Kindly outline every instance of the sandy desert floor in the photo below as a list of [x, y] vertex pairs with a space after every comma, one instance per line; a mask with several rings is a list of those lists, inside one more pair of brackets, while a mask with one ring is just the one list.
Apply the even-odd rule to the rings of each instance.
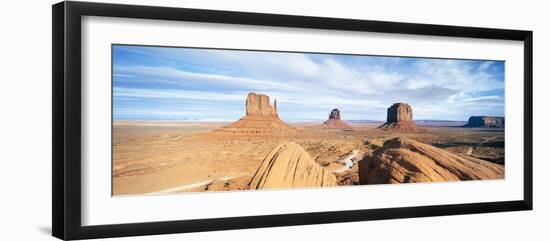
[[206, 123], [187, 121], [115, 121], [113, 125], [113, 156], [112, 165], [113, 195], [126, 195], [213, 191], [226, 190], [229, 183], [233, 190], [244, 189], [263, 159], [270, 150], [279, 144], [288, 141], [296, 142], [306, 149], [316, 162], [334, 172], [338, 179], [339, 185], [358, 185], [357, 163], [363, 156], [382, 144], [385, 139], [396, 137], [406, 137], [454, 152], [468, 155], [504, 165], [504, 129], [421, 126], [429, 131], [425, 133], [398, 133], [381, 131], [375, 128], [381, 123], [363, 124], [352, 124], [354, 130], [331, 130], [319, 128], [318, 123], [290, 124], [300, 130], [300, 134], [289, 137], [265, 137], [243, 136], [238, 138], [213, 136], [212, 131], [228, 123]]

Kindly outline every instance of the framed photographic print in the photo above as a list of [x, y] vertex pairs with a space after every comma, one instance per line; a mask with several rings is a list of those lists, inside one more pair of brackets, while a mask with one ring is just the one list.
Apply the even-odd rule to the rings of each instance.
[[78, 239], [343, 222], [522, 210], [532, 210], [532, 32], [528, 31], [284, 15], [66, 1], [53, 5], [53, 235], [62, 239]]

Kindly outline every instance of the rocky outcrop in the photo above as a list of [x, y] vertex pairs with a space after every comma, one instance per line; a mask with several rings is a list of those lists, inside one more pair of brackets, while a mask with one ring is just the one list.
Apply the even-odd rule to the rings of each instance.
[[278, 116], [276, 108], [277, 104], [275, 99], [273, 108], [270, 103], [270, 99], [269, 96], [262, 94], [257, 94], [252, 92], [248, 94], [246, 101], [246, 116], [264, 116], [273, 117]]
[[249, 176], [241, 176], [239, 177], [223, 179], [216, 179], [214, 180], [210, 183], [205, 186], [205, 191], [222, 191], [243, 190], [247, 190], [249, 189], [248, 184], [250, 183], [251, 177]]
[[468, 123], [463, 127], [468, 127], [473, 128], [478, 127], [499, 128], [504, 128], [504, 125], [505, 121], [504, 117], [486, 116], [473, 116], [469, 118]]
[[329, 117], [329, 119], [341, 120], [340, 113], [340, 112], [337, 108], [335, 109], [334, 109], [330, 112]]
[[309, 154], [298, 144], [292, 142], [288, 142], [273, 148], [264, 159], [254, 175], [250, 184], [250, 189], [292, 188], [324, 187], [329, 186], [337, 186], [337, 180], [335, 176], [328, 170], [318, 165]]
[[406, 103], [395, 103], [387, 109], [387, 122], [377, 128], [379, 129], [388, 131], [405, 132], [425, 132], [426, 130], [422, 128], [417, 127], [415, 123], [413, 122], [413, 118], [412, 109], [410, 105]]
[[413, 122], [412, 109], [410, 105], [406, 103], [395, 103], [387, 109], [387, 122], [389, 123], [404, 122]]
[[246, 100], [246, 115], [237, 121], [220, 128], [215, 131], [216, 134], [223, 134], [247, 136], [260, 136], [265, 137], [280, 136], [284, 136], [296, 134], [298, 131], [285, 123], [279, 118], [277, 111], [277, 103], [275, 99], [273, 107], [271, 106], [269, 96], [263, 94], [249, 93]]
[[467, 180], [476, 180], [499, 179], [504, 178], [504, 166], [468, 156], [455, 154], [436, 147], [409, 139], [401, 138], [396, 138], [385, 141], [383, 146], [378, 148], [372, 153], [359, 162], [359, 180], [361, 184], [407, 183], [424, 182], [437, 182]]
[[329, 115], [329, 119], [322, 124], [322, 127], [332, 129], [349, 129], [353, 128], [341, 119], [340, 111], [337, 109], [333, 109], [330, 113]]

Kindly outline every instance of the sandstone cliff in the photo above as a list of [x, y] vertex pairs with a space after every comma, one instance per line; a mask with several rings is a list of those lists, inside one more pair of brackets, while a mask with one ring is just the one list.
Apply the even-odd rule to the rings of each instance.
[[266, 116], [271, 117], [278, 116], [276, 106], [276, 100], [274, 100], [274, 107], [271, 106], [269, 96], [262, 94], [257, 94], [252, 92], [247, 95], [246, 104], [246, 116]]
[[389, 123], [402, 122], [412, 122], [413, 120], [412, 109], [410, 105], [406, 103], [395, 103], [387, 109], [387, 122]]
[[412, 109], [410, 105], [406, 103], [395, 103], [387, 109], [387, 121], [382, 125], [378, 127], [378, 129], [390, 131], [403, 132], [424, 132], [427, 130], [422, 128], [417, 127], [415, 123], [413, 122], [413, 118]]
[[310, 155], [298, 144], [292, 142], [288, 142], [278, 146], [272, 150], [264, 159], [254, 175], [250, 184], [250, 189], [290, 188], [318, 187], [333, 186], [337, 186], [337, 180], [334, 174], [317, 164]]
[[401, 138], [394, 138], [385, 142], [383, 146], [379, 148], [359, 162], [359, 178], [361, 184], [407, 183], [422, 182], [439, 182], [448, 181], [471, 180], [500, 179], [504, 178], [504, 166], [468, 156], [464, 155], [458, 155], [436, 147], [418, 142], [413, 140]]

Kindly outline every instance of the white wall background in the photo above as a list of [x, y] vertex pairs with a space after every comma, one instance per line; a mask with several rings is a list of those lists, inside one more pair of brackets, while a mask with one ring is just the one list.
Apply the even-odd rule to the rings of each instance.
[[[548, 62], [546, 54], [550, 54], [550, 22], [547, 14], [549, 7], [545, 1], [505, 1], [501, 0], [479, 1], [464, 0], [460, 1], [414, 0], [385, 1], [277, 0], [262, 1], [246, 0], [184, 0], [145, 0], [135, 1], [122, 0], [113, 2], [178, 6], [182, 7], [336, 17], [426, 23], [534, 30], [534, 106], [535, 110], [534, 129], [534, 211], [377, 221], [216, 232], [123, 238], [118, 240], [292, 240], [299, 238], [321, 240], [534, 240], [547, 240], [550, 236], [548, 226], [550, 215], [550, 189], [546, 186], [550, 161], [545, 154], [546, 136], [550, 134], [545, 125], [550, 114], [544, 103], [550, 103]], [[34, 0], [30, 1], [10, 1], [3, 4], [0, 10], [0, 108], [2, 112], [0, 120], [0, 185], [2, 192], [0, 200], [0, 240], [55, 240], [48, 234], [51, 230], [51, 14], [51, 5], [54, 1]]]

